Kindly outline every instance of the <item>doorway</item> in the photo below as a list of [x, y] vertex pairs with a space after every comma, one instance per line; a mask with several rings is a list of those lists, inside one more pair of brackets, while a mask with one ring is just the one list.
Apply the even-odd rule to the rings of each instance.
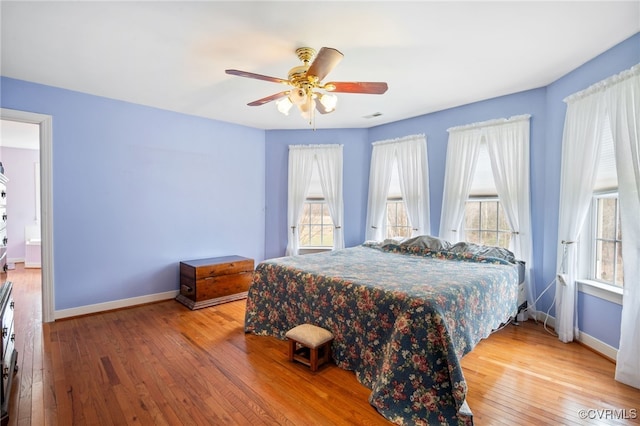
[[53, 259], [53, 225], [52, 208], [53, 204], [52, 175], [52, 116], [2, 108], [0, 112], [0, 119], [17, 122], [35, 124], [39, 126], [39, 162], [40, 190], [39, 205], [41, 240], [41, 266], [42, 288], [42, 322], [51, 322], [55, 320], [54, 300]]

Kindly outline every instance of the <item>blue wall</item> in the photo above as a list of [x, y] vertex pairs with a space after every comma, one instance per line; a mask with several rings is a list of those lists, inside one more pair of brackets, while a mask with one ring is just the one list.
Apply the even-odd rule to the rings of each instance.
[[178, 289], [178, 264], [180, 260], [235, 254], [262, 260], [264, 251], [264, 131], [6, 78], [2, 78], [2, 107], [51, 115], [53, 119], [53, 190], [55, 309], [59, 310], [169, 291]]

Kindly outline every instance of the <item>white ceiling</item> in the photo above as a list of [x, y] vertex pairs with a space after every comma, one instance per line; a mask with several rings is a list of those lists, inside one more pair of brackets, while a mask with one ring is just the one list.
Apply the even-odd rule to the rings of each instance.
[[[370, 127], [498, 96], [545, 86], [640, 30], [640, 1], [585, 1], [503, 1], [499, 2], [421, 1], [402, 2], [286, 1], [105, 2], [85, 1], [57, 2], [1, 1], [1, 74], [10, 77], [263, 129], [310, 128], [298, 114], [280, 115], [273, 103], [251, 108], [246, 103], [285, 90], [279, 84], [227, 75], [223, 70], [233, 68], [286, 79], [289, 69], [300, 64], [294, 52], [297, 47], [335, 47], [346, 56], [324, 81], [388, 81], [389, 89], [385, 95], [340, 94], [336, 112], [316, 117], [316, 128], [353, 128]], [[381, 112], [378, 118], [363, 118]]]

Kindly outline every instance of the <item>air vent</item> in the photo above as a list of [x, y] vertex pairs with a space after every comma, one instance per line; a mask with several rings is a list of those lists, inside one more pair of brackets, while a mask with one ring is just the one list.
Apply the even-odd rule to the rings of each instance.
[[375, 112], [375, 113], [365, 116], [362, 118], [369, 119], [374, 118], [383, 115], [381, 112]]

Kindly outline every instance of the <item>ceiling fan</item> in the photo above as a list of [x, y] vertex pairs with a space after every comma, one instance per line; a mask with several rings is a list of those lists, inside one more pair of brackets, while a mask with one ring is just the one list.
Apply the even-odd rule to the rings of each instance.
[[333, 82], [323, 83], [322, 81], [342, 59], [344, 55], [334, 48], [322, 47], [317, 54], [315, 49], [307, 47], [296, 48], [296, 54], [303, 65], [293, 67], [288, 74], [288, 80], [234, 69], [226, 69], [227, 74], [273, 82], [291, 86], [290, 89], [248, 103], [249, 106], [259, 106], [276, 100], [279, 111], [287, 115], [292, 106], [296, 105], [303, 117], [311, 123], [314, 110], [324, 114], [334, 111], [337, 101], [337, 96], [331, 94], [316, 91], [368, 94], [382, 94], [386, 92], [388, 87], [386, 82]]

